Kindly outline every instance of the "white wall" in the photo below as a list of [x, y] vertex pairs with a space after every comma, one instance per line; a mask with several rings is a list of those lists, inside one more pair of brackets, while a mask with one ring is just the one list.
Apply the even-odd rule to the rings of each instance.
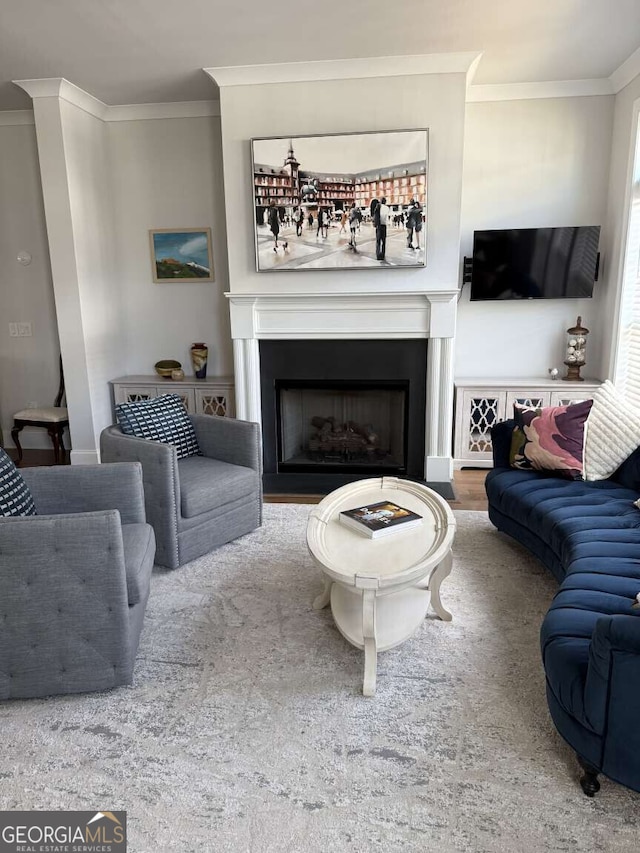
[[[202, 341], [209, 345], [208, 376], [233, 375], [233, 367], [228, 308], [223, 294], [227, 287], [227, 268], [220, 124], [218, 117], [111, 122], [107, 126], [112, 168], [112, 182], [116, 229], [117, 280], [122, 294], [119, 321], [123, 333], [125, 356], [124, 372], [128, 374], [153, 374], [155, 361], [165, 358], [179, 359], [187, 374], [193, 374], [188, 350], [193, 342]], [[157, 284], [153, 281], [148, 232], [150, 228], [212, 227], [215, 282]]]
[[[428, 290], [456, 286], [458, 274], [458, 245], [459, 239], [465, 80], [465, 74], [434, 74], [400, 77], [338, 80], [222, 87], [221, 106], [227, 229], [229, 233], [229, 266], [230, 288], [233, 292], [290, 292], [302, 289], [311, 292]], [[251, 157], [249, 141], [252, 137], [419, 128], [429, 128], [428, 219], [427, 268], [421, 269], [257, 273], [255, 269]]]
[[[614, 100], [612, 96], [535, 100], [470, 103], [466, 109], [462, 208], [461, 255], [471, 256], [474, 230], [524, 227], [602, 225], [601, 245], [606, 270], [606, 207]], [[565, 329], [574, 324], [579, 313], [590, 332], [586, 377], [601, 375], [601, 353], [610, 333], [597, 307], [597, 300], [565, 300], [493, 303], [469, 302], [469, 290], [466, 286], [459, 304], [456, 344], [456, 377], [547, 377], [548, 367], [556, 366], [563, 371], [562, 358]], [[596, 293], [604, 287], [602, 280], [595, 285]]]
[[597, 305], [604, 327], [610, 331], [601, 355], [601, 372], [603, 377], [614, 379], [615, 342], [617, 335], [617, 313], [622, 280], [622, 268], [628, 207], [627, 199], [630, 164], [635, 147], [635, 139], [632, 123], [634, 106], [640, 97], [640, 74], [616, 95], [613, 128], [607, 216], [607, 261], [603, 286], [599, 292]]
[[[34, 125], [0, 126], [0, 414], [5, 446], [13, 447], [9, 433], [12, 423], [12, 415], [29, 404], [52, 405], [58, 387], [59, 371], [58, 362], [59, 348]], [[21, 442], [24, 447], [52, 447], [45, 430], [25, 428], [21, 434]], [[27, 321], [32, 323], [32, 337], [18, 338], [9, 337], [9, 324], [13, 321]], [[32, 264], [23, 267], [16, 259], [21, 250], [32, 254]]]

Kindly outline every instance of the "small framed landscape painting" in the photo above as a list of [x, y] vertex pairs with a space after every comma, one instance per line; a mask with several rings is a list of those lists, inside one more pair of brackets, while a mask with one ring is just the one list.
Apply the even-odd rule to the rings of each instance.
[[428, 129], [267, 138], [253, 138], [252, 143], [252, 195], [257, 268], [258, 272], [351, 269], [392, 269], [425, 266], [428, 225]]
[[153, 276], [155, 283], [174, 282], [214, 282], [214, 275], [211, 236], [211, 228], [205, 228], [175, 229], [155, 229], [149, 231]]

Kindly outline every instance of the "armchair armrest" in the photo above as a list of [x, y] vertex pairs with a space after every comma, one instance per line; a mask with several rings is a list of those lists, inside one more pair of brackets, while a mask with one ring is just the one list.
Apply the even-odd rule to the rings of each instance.
[[[100, 437], [101, 458], [103, 463], [134, 462], [141, 463], [144, 488], [144, 498], [147, 522], [154, 528], [156, 536], [156, 557], [159, 564], [175, 568], [179, 565], [177, 530], [177, 521], [180, 505], [180, 487], [177, 454], [175, 446], [155, 441], [124, 435], [118, 426], [110, 426], [103, 430]], [[110, 468], [115, 466], [105, 465]]]
[[262, 474], [262, 456], [260, 442], [260, 426], [256, 423], [226, 418], [203, 415], [192, 415], [191, 419], [193, 423], [201, 452], [205, 456], [229, 463], [251, 468], [259, 474]]
[[174, 509], [179, 505], [179, 484], [176, 448], [172, 445], [122, 434], [120, 427], [112, 426], [103, 430], [100, 439], [101, 458], [103, 462], [138, 462], [142, 467], [145, 503], [149, 515], [149, 501], [156, 497], [155, 493], [159, 491], [165, 494], [169, 489]]
[[21, 697], [108, 688], [131, 679], [133, 652], [130, 636], [126, 575], [120, 515], [116, 509], [102, 512], [0, 519], [0, 600], [4, 617], [0, 622], [0, 698]]
[[38, 515], [56, 515], [62, 513], [83, 513], [118, 509], [123, 524], [145, 522], [144, 496], [141, 465], [128, 463], [115, 466], [92, 465], [82, 466], [58, 466], [21, 469], [21, 473], [33, 496]]
[[509, 456], [511, 443], [511, 439], [515, 423], [514, 419], [510, 419], [496, 424], [491, 428], [491, 434], [494, 468], [509, 468]]

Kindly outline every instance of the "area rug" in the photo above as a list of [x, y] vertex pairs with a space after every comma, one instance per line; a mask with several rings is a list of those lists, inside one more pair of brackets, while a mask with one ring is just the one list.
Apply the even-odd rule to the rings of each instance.
[[206, 851], [216, 853], [388, 853], [399, 851], [506, 851], [630, 851], [638, 848], [640, 796], [604, 779], [598, 796], [590, 801], [580, 791], [574, 755], [555, 732], [547, 712], [538, 644], [538, 630], [556, 584], [539, 562], [492, 528], [485, 513], [457, 512], [454, 571], [441, 588], [442, 603], [454, 614], [451, 624], [428, 617], [414, 638], [379, 657], [377, 695], [369, 700], [361, 695], [363, 656], [337, 633], [329, 610], [314, 612], [310, 604], [323, 585], [306, 551], [304, 533], [310, 506], [267, 504], [263, 528], [176, 571], [155, 571], [133, 687], [99, 694], [0, 704], [0, 809], [126, 810], [131, 853]]

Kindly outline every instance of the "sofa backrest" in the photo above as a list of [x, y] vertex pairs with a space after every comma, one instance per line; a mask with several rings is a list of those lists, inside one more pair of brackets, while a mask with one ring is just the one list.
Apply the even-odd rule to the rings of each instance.
[[621, 465], [618, 469], [610, 478], [619, 483], [625, 487], [640, 493], [640, 447], [638, 447]]

